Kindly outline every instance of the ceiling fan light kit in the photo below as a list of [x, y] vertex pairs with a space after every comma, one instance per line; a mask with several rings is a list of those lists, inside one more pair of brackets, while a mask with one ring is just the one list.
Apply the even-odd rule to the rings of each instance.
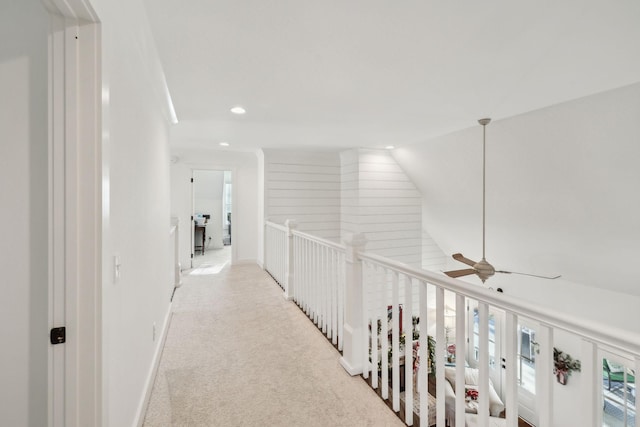
[[483, 128], [483, 155], [482, 178], [482, 258], [478, 263], [465, 257], [460, 253], [453, 254], [452, 257], [456, 260], [472, 267], [473, 268], [449, 271], [444, 273], [450, 277], [455, 278], [475, 274], [484, 282], [496, 273], [511, 274], [517, 274], [546, 279], [556, 279], [561, 276], [543, 276], [531, 274], [514, 272], [502, 270], [496, 270], [490, 263], [486, 261], [485, 255], [486, 237], [486, 183], [486, 126], [491, 122], [491, 118], [484, 118], [477, 121]]

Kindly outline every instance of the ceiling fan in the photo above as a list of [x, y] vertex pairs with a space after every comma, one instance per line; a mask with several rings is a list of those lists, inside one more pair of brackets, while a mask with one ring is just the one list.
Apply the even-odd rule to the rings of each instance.
[[485, 200], [486, 186], [486, 127], [491, 121], [490, 117], [478, 120], [479, 124], [483, 126], [483, 187], [482, 240], [483, 244], [481, 261], [477, 262], [471, 260], [465, 257], [460, 253], [453, 254], [452, 257], [456, 260], [472, 267], [465, 269], [444, 272], [448, 276], [454, 278], [475, 274], [484, 282], [496, 273], [511, 274], [517, 274], [546, 279], [558, 279], [561, 275], [553, 276], [546, 276], [524, 273], [501, 270], [496, 270], [485, 258], [485, 211], [486, 204]]

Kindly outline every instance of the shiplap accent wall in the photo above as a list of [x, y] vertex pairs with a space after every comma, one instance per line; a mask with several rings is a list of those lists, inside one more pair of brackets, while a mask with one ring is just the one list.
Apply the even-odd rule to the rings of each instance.
[[304, 232], [335, 241], [340, 240], [340, 157], [338, 152], [294, 152], [279, 150], [263, 150], [265, 170], [265, 218], [281, 224], [289, 218], [298, 221], [298, 229]]
[[364, 233], [367, 239], [367, 250], [413, 266], [422, 267], [422, 200], [421, 195], [387, 150], [354, 149], [340, 153], [341, 167], [342, 210], [340, 220], [341, 233], [343, 237], [348, 233]]
[[445, 254], [427, 231], [423, 229], [422, 236], [422, 268], [426, 270], [437, 271], [441, 271], [445, 270], [447, 263], [449, 257]]

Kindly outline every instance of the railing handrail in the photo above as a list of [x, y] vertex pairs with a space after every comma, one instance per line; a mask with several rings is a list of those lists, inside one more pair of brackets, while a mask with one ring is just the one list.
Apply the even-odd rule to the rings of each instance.
[[291, 233], [295, 236], [303, 238], [320, 244], [331, 248], [337, 250], [345, 252], [346, 246], [332, 241], [315, 236], [296, 230]]
[[359, 259], [373, 263], [401, 273], [409, 277], [436, 285], [459, 294], [484, 302], [490, 305], [531, 319], [540, 322], [545, 325], [561, 329], [576, 334], [587, 340], [615, 349], [620, 350], [631, 355], [640, 356], [640, 334], [599, 323], [587, 318], [583, 318], [554, 310], [507, 295], [469, 284], [463, 281], [425, 270], [416, 268], [372, 253], [359, 253]]
[[265, 225], [269, 226], [271, 227], [285, 232], [289, 230], [288, 229], [285, 225], [278, 224], [274, 222], [266, 220], [265, 221]]

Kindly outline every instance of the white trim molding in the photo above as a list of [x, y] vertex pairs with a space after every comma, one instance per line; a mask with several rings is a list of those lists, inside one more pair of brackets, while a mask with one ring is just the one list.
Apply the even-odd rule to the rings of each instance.
[[48, 10], [51, 18], [49, 41], [49, 203], [48, 221], [50, 225], [49, 266], [50, 272], [49, 317], [50, 327], [66, 326], [66, 344], [49, 346], [48, 424], [50, 427], [102, 426], [101, 293], [101, 253], [102, 249], [101, 194], [101, 48], [100, 27], [95, 13], [86, 0], [43, 0], [44, 7]]
[[151, 367], [147, 376], [143, 397], [139, 405], [136, 417], [136, 421], [135, 425], [142, 427], [150, 400], [161, 359], [162, 354], [171, 322], [173, 313], [171, 303], [168, 308], [161, 334], [161, 339], [159, 340], [155, 350]]

